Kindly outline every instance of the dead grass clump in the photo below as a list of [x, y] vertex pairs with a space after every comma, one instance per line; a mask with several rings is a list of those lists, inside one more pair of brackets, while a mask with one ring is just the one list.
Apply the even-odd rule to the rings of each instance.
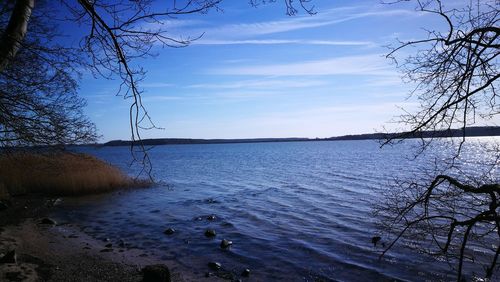
[[149, 185], [144, 181], [137, 181], [126, 175], [117, 168], [92, 156], [84, 154], [68, 153], [52, 153], [48, 154], [30, 153], [17, 153], [6, 155], [0, 155], [0, 188], [4, 188], [11, 195], [17, 195], [27, 193], [41, 193], [55, 195], [81, 195], [106, 192], [121, 188], [144, 186]]

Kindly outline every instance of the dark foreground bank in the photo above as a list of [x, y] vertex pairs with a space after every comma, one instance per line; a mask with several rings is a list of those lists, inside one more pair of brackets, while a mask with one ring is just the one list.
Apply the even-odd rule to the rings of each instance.
[[[149, 257], [139, 249], [128, 248], [126, 243], [120, 244], [113, 244], [114, 240], [100, 241], [92, 238], [80, 231], [78, 227], [69, 222], [51, 222], [52, 219], [46, 217], [53, 206], [58, 204], [58, 199], [39, 196], [24, 196], [2, 201], [2, 209], [0, 213], [0, 281], [162, 281], [153, 278], [163, 275], [165, 281], [196, 281], [186, 269], [181, 269], [175, 262]], [[218, 277], [210, 277], [205, 281], [217, 281]], [[162, 264], [163, 270], [157, 266]]]

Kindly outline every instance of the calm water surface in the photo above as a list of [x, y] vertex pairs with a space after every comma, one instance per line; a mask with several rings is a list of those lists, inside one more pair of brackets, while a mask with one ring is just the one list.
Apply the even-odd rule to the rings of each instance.
[[[56, 212], [56, 217], [79, 225], [87, 233], [97, 238], [110, 238], [116, 242], [121, 239], [135, 247], [165, 259], [174, 259], [191, 270], [202, 279], [209, 261], [218, 261], [228, 270], [238, 274], [247, 267], [252, 270], [250, 281], [328, 281], [447, 280], [454, 280], [454, 274], [446, 263], [436, 263], [427, 257], [400, 247], [394, 249], [383, 260], [377, 260], [380, 249], [371, 245], [371, 237], [376, 235], [375, 221], [371, 213], [372, 206], [381, 200], [380, 191], [390, 188], [392, 178], [421, 173], [427, 161], [450, 149], [443, 145], [432, 157], [423, 157], [416, 161], [408, 159], [411, 142], [391, 148], [380, 149], [375, 141], [338, 141], [333, 142], [309, 142], [159, 146], [151, 151], [155, 177], [165, 183], [157, 187], [74, 199], [66, 198]], [[128, 147], [107, 147], [99, 149], [89, 148], [78, 149], [95, 155], [134, 173], [133, 169], [128, 167], [130, 156]], [[235, 242], [230, 250], [221, 250], [218, 245], [223, 237]], [[469, 146], [466, 153], [472, 158], [483, 158], [478, 147]], [[216, 229], [216, 239], [205, 238], [204, 231], [208, 228]], [[178, 231], [170, 237], [162, 233], [168, 226]], [[208, 215], [215, 215], [215, 220], [207, 220]]]

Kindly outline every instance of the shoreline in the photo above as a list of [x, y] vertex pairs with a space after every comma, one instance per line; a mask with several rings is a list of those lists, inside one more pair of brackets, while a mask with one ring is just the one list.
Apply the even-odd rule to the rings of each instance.
[[[56, 203], [57, 199], [41, 196], [13, 197], [9, 206], [0, 212], [0, 257], [4, 256], [8, 251], [15, 250], [16, 258], [16, 263], [0, 262], [0, 280], [5, 281], [136, 281], [143, 281], [142, 269], [148, 265], [165, 264], [170, 272], [172, 281], [199, 281], [201, 277], [197, 277], [187, 269], [174, 261], [163, 260], [146, 254], [141, 249], [129, 248], [124, 244], [109, 247], [110, 242], [97, 240], [84, 233], [79, 227], [70, 223], [42, 224], [41, 220], [47, 215], [51, 207]], [[223, 281], [216, 276], [206, 277], [204, 281]]]

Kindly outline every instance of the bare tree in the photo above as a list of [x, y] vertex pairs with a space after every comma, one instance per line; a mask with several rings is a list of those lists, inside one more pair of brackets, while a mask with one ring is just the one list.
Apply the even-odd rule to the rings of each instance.
[[[450, 152], [449, 161], [438, 160], [440, 168], [427, 178], [400, 182], [388, 191], [384, 202], [375, 210], [387, 235], [394, 234], [392, 241], [382, 253], [382, 256], [397, 243], [407, 238], [420, 250], [446, 259], [456, 266], [458, 282], [462, 280], [465, 261], [474, 261], [485, 265], [485, 278], [491, 278], [498, 265], [498, 257], [500, 253], [500, 220], [498, 208], [500, 204], [500, 184], [494, 169], [498, 167], [499, 147], [492, 148], [494, 159], [483, 165], [484, 173], [471, 174], [460, 169], [464, 162], [470, 161], [461, 156], [465, 138], [466, 127], [489, 120], [500, 113], [497, 94], [499, 73], [500, 26], [500, 3], [496, 1], [471, 1], [461, 7], [449, 7], [445, 5], [446, 1], [432, 0], [416, 0], [418, 12], [429, 13], [440, 17], [447, 27], [445, 31], [434, 30], [428, 31], [428, 37], [421, 40], [402, 42], [392, 48], [388, 55], [402, 71], [406, 80], [416, 84], [410, 95], [420, 103], [418, 111], [405, 113], [398, 121], [404, 127], [396, 138], [385, 141], [384, 145], [392, 143], [398, 138], [417, 135], [425, 131], [449, 130], [457, 128], [462, 129], [463, 135], [456, 149]], [[418, 51], [402, 60], [397, 57], [401, 50], [416, 46]], [[481, 245], [486, 255], [481, 258], [475, 257], [470, 247]], [[419, 153], [423, 152], [432, 144], [433, 138], [421, 139]]]

